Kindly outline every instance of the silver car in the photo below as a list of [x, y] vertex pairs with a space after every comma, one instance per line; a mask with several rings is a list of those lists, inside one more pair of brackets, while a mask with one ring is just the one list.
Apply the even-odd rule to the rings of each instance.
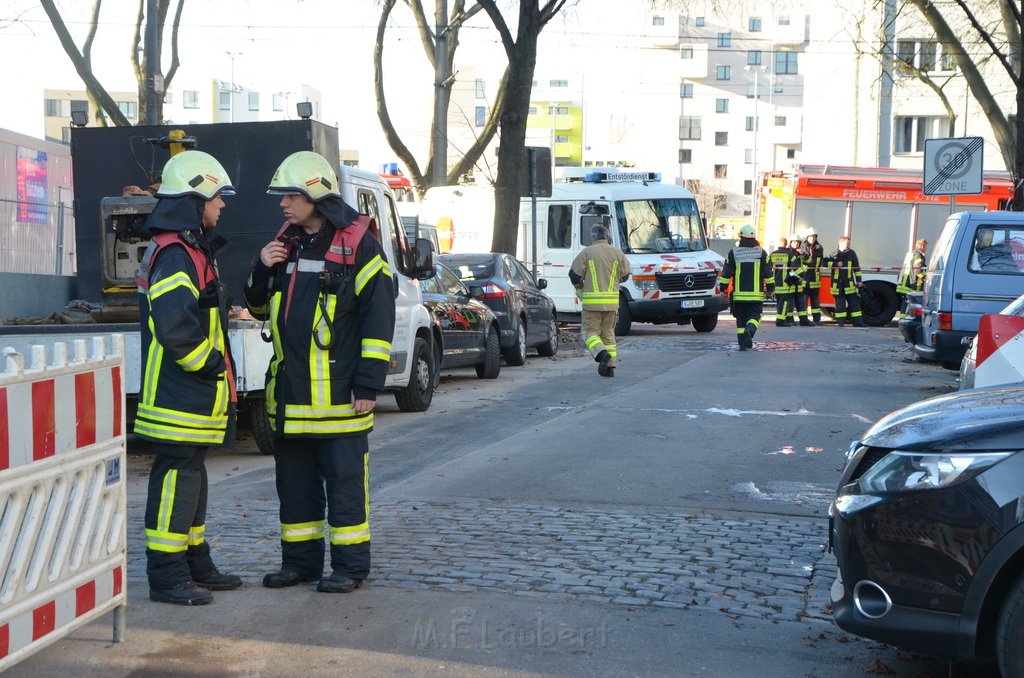
[[[966, 338], [963, 341], [967, 349], [959, 367], [958, 389], [962, 390], [974, 388], [978, 338], [976, 334], [974, 337]], [[1024, 316], [1024, 295], [1021, 295], [998, 313], [1002, 315], [1015, 316], [1019, 317]]]

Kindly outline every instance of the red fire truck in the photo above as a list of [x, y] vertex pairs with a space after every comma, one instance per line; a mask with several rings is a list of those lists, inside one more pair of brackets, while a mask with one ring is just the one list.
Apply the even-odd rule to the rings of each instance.
[[[864, 317], [869, 325], [880, 326], [889, 323], [897, 313], [896, 281], [905, 255], [919, 238], [935, 243], [950, 212], [1004, 209], [1012, 196], [1012, 181], [1007, 173], [985, 173], [982, 194], [955, 196], [955, 201], [948, 196], [924, 195], [921, 171], [906, 169], [846, 167], [823, 165], [798, 165], [791, 172], [777, 171], [762, 173], [757, 194], [757, 232], [762, 244], [770, 251], [782, 236], [803, 239], [809, 228], [815, 229], [826, 256], [835, 251], [839, 236], [846, 235], [851, 238], [851, 248], [857, 252], [865, 285]], [[835, 307], [825, 279], [821, 291], [821, 305], [828, 313]]]

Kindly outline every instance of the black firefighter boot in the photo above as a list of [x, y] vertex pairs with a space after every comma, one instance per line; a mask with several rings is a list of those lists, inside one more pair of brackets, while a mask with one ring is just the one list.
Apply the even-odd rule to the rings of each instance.
[[317, 591], [331, 593], [348, 593], [360, 587], [364, 580], [360, 579], [354, 579], [348, 576], [335, 571], [328, 577], [321, 579], [317, 587]]
[[189, 580], [166, 588], [150, 588], [150, 599], [154, 601], [186, 606], [195, 606], [208, 604], [213, 601], [213, 595], [208, 589], [198, 587], [193, 581]]
[[599, 362], [598, 369], [598, 374], [603, 377], [612, 376], [609, 372], [609, 368], [608, 363], [611, 359], [611, 355], [605, 348], [595, 356], [595, 361]]
[[222, 573], [215, 569], [200, 575], [194, 575], [193, 579], [196, 584], [210, 591], [225, 591], [237, 589], [241, 587], [243, 583], [241, 578], [235, 575]]

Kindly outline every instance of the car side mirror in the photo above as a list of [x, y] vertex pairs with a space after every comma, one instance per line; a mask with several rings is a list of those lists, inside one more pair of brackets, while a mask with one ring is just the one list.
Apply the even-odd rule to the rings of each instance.
[[546, 289], [548, 285], [548, 281], [547, 280], [543, 278], [539, 278], [537, 281], [537, 285], [538, 289], [542, 290]]
[[414, 251], [415, 263], [414, 272], [416, 279], [425, 280], [434, 277], [435, 271], [433, 261], [433, 249], [428, 239], [421, 238], [417, 238], [415, 242]]

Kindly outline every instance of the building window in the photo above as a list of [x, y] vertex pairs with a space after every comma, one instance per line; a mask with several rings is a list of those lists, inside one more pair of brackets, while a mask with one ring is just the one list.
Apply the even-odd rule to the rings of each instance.
[[557, 106], [553, 105], [549, 107], [549, 115], [568, 115], [568, 106]]
[[782, 94], [783, 92], [783, 87], [780, 85], [775, 85], [773, 88], [773, 92], [776, 94]]
[[701, 118], [698, 116], [682, 116], [680, 119], [680, 133], [679, 138], [685, 140], [701, 140]]
[[219, 110], [231, 110], [231, 97], [232, 93], [229, 91], [220, 91], [219, 94]]
[[956, 61], [954, 55], [944, 51], [939, 58], [940, 70], [946, 72], [951, 72], [956, 70]]
[[248, 111], [260, 111], [259, 92], [248, 92]]
[[562, 134], [555, 136], [555, 142], [558, 143], [568, 143], [569, 139], [568, 135]]
[[728, 132], [718, 131], [720, 132], [715, 132], [715, 146], [724, 146], [728, 145]]
[[[955, 71], [955, 57], [944, 50], [940, 51], [939, 43], [934, 41], [901, 40], [897, 42], [896, 53], [897, 59], [911, 68], [926, 72], [940, 71], [945, 72]], [[905, 76], [909, 73], [902, 71]]]
[[475, 79], [475, 98], [486, 98], [485, 89], [485, 79]]
[[45, 117], [58, 117], [60, 114], [60, 101], [56, 99], [45, 99]]
[[81, 111], [88, 112], [89, 108], [88, 100], [71, 100], [69, 108], [69, 116], [70, 112], [74, 112]]
[[753, 83], [746, 85], [746, 98], [751, 99], [755, 98], [755, 91], [756, 91], [758, 99], [762, 98], [763, 94], [759, 90]]
[[198, 91], [190, 90], [185, 90], [183, 93], [183, 107], [187, 109], [194, 109], [199, 108], [198, 95]]
[[724, 32], [718, 34], [718, 48], [727, 48], [731, 47], [731, 32]]
[[652, 17], [652, 26], [665, 26], [665, 20], [664, 16], [656, 15]]
[[937, 55], [938, 46], [936, 42], [932, 41], [920, 43], [919, 58], [919, 62], [918, 66], [920, 70], [928, 72], [935, 70], [938, 64]]
[[727, 165], [723, 164], [714, 164], [714, 174], [715, 178], [727, 178]]
[[682, 83], [680, 87], [680, 98], [693, 98], [693, 87], [694, 87], [692, 83]]
[[476, 106], [475, 109], [475, 127], [483, 127], [486, 123], [486, 107], [482, 106]]
[[948, 130], [948, 119], [943, 116], [897, 116], [894, 121], [895, 130], [894, 139], [894, 153], [924, 153], [924, 139], [931, 138], [945, 137]]
[[749, 50], [747, 53], [747, 65], [762, 65], [762, 54], [761, 50]]
[[693, 59], [693, 48], [690, 46], [681, 46], [679, 52], [680, 50], [680, 58], [685, 60], [689, 60]]
[[135, 118], [137, 114], [136, 109], [136, 102], [128, 101], [118, 101], [116, 103], [119, 110], [126, 118]]
[[725, 80], [729, 80], [731, 76], [731, 67], [727, 65], [720, 65], [716, 67], [716, 80], [722, 81]]
[[749, 148], [744, 150], [744, 160], [745, 164], [753, 164], [753, 148]]
[[692, 161], [692, 149], [679, 149], [679, 164], [690, 164]]
[[786, 116], [782, 116], [776, 115], [774, 118], [774, 125], [777, 127], [781, 127], [786, 126], [787, 122]]
[[779, 16], [777, 22], [779, 26], [786, 26], [790, 25], [790, 20], [789, 16]]
[[762, 19], [759, 17], [751, 17], [748, 22], [748, 32], [761, 32], [762, 28]]
[[798, 72], [797, 67], [797, 52], [780, 51], [775, 53], [775, 74], [795, 74]]
[[704, 27], [705, 25], [705, 17], [701, 16], [699, 16], [695, 18], [695, 26], [698, 27]]
[[716, 101], [716, 113], [728, 113], [729, 109], [729, 103], [728, 99], [722, 98], [717, 98]]
[[284, 111], [285, 106], [286, 96], [281, 93], [274, 93], [272, 96], [272, 110], [276, 112], [280, 112]]
[[744, 180], [743, 185], [743, 195], [752, 195], [753, 180]]
[[745, 126], [746, 131], [754, 131], [755, 127], [755, 116], [746, 116], [746, 128]]
[[535, 106], [530, 106], [528, 109], [528, 115], [536, 115], [538, 112], [538, 108]]
[[787, 159], [795, 159], [796, 149], [787, 149], [786, 155]]
[[554, 88], [556, 87], [560, 88], [564, 88], [568, 87], [568, 80], [560, 79], [549, 80], [549, 86]]

